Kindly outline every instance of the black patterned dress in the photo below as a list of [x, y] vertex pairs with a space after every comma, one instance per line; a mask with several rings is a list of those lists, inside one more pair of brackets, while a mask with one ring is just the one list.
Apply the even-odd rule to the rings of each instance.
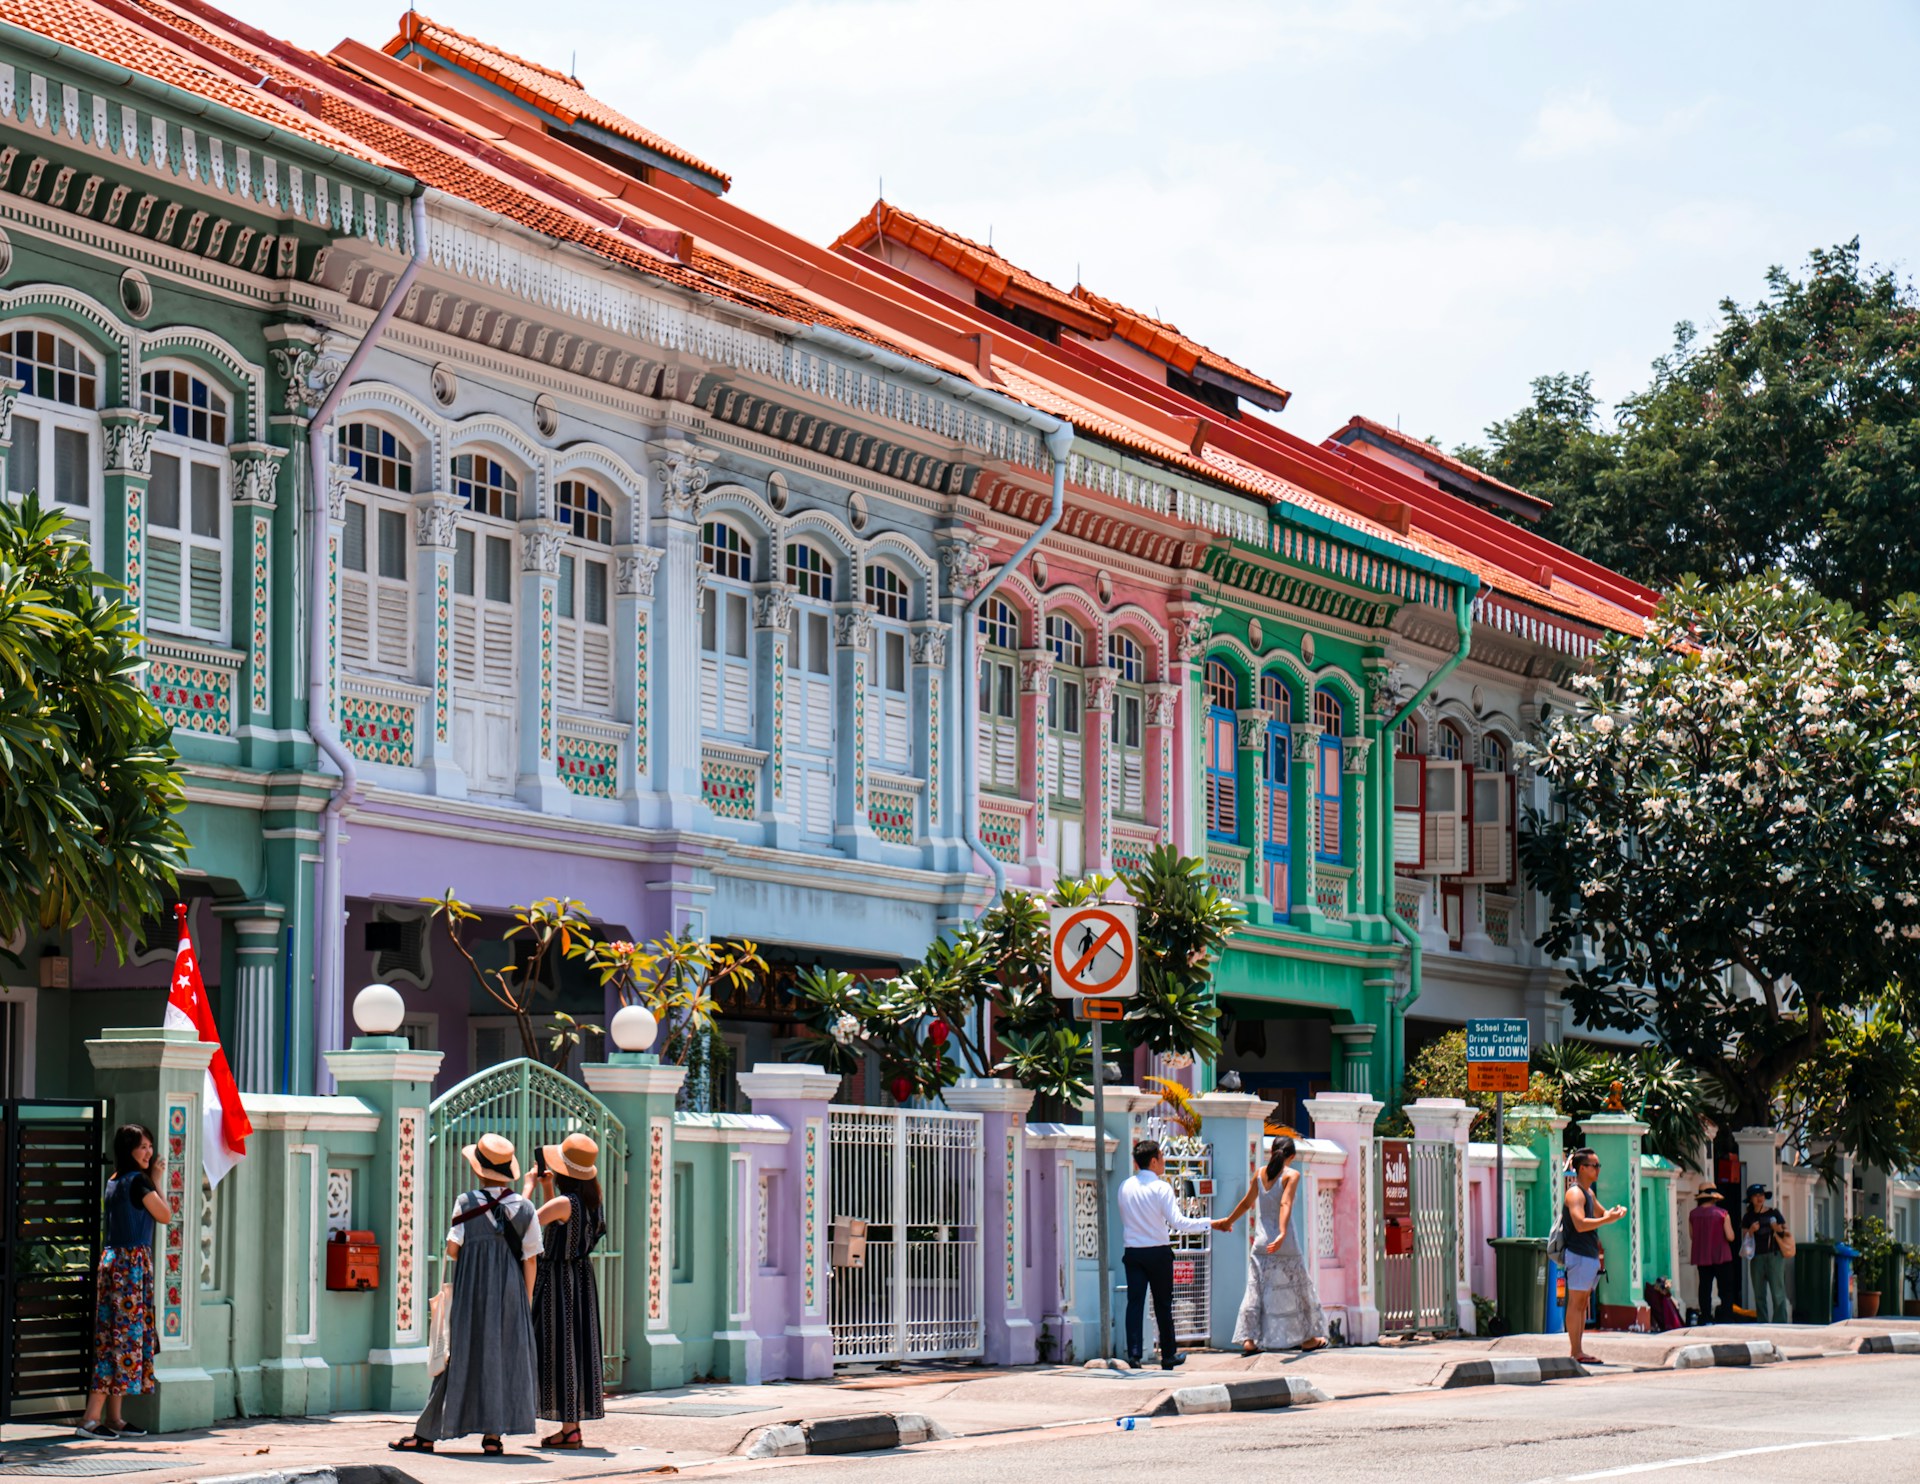
[[603, 1210], [589, 1210], [579, 1195], [569, 1195], [570, 1219], [544, 1227], [544, 1251], [539, 1259], [532, 1308], [538, 1376], [538, 1416], [568, 1425], [603, 1418], [602, 1340], [597, 1289], [591, 1254], [606, 1230]]

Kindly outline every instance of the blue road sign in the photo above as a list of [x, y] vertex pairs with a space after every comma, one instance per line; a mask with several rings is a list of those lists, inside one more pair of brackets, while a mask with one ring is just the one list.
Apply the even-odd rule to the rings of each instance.
[[1484, 1018], [1467, 1021], [1467, 1061], [1472, 1062], [1527, 1062], [1530, 1054], [1530, 1029], [1528, 1020], [1521, 1018]]

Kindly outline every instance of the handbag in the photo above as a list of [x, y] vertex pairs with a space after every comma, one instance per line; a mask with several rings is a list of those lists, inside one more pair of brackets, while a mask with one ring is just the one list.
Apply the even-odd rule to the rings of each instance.
[[1797, 1250], [1797, 1242], [1790, 1230], [1783, 1223], [1775, 1228], [1774, 1237], [1776, 1251], [1784, 1258], [1795, 1258]]
[[444, 1284], [429, 1302], [429, 1340], [428, 1373], [430, 1377], [437, 1377], [445, 1371], [449, 1362], [450, 1340], [450, 1321], [452, 1302], [451, 1284]]

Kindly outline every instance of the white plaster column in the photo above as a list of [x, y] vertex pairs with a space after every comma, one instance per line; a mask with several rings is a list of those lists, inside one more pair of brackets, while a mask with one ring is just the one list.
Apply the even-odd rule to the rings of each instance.
[[279, 903], [263, 902], [218, 903], [213, 909], [223, 926], [223, 936], [232, 938], [231, 952], [224, 954], [222, 997], [227, 1003], [231, 1038], [229, 1063], [241, 1093], [278, 1092], [275, 1064], [280, 1038], [281, 975], [284, 958], [282, 927], [285, 910]]
[[572, 797], [559, 779], [556, 766], [558, 736], [554, 691], [554, 647], [559, 559], [565, 528], [554, 521], [540, 519], [522, 523], [520, 532], [521, 570], [518, 611], [519, 637], [519, 799], [528, 806], [549, 814], [570, 814]]
[[1083, 860], [1087, 873], [1112, 871], [1112, 829], [1115, 783], [1115, 754], [1110, 730], [1118, 672], [1103, 666], [1090, 666], [1084, 671], [1083, 772]]
[[879, 842], [871, 827], [868, 797], [867, 724], [873, 661], [873, 608], [863, 604], [840, 604], [834, 615], [835, 658], [834, 677], [835, 845], [856, 858], [874, 858]]
[[463, 798], [467, 790], [466, 777], [455, 761], [451, 735], [451, 617], [454, 547], [461, 503], [445, 493], [431, 492], [413, 496], [415, 551], [413, 590], [415, 648], [415, 682], [430, 694], [416, 718], [415, 761], [425, 774], [429, 793]]
[[272, 529], [277, 501], [278, 470], [287, 450], [271, 443], [245, 442], [229, 445], [233, 516], [230, 548], [236, 556], [227, 578], [233, 613], [232, 643], [245, 653], [241, 692], [234, 697], [234, 717], [243, 725], [271, 726], [270, 662], [273, 595]]
[[685, 828], [692, 824], [701, 800], [699, 637], [701, 599], [698, 508], [711, 474], [694, 445], [677, 439], [654, 445], [660, 456], [654, 466], [660, 489], [664, 582], [655, 600], [656, 635], [653, 695], [664, 698], [664, 724], [655, 728], [654, 741], [660, 753], [653, 761], [653, 785], [667, 795], [659, 824]]
[[1182, 687], [1178, 683], [1150, 684], [1146, 698], [1146, 754], [1148, 773], [1145, 788], [1147, 806], [1156, 820], [1160, 842], [1177, 844], [1184, 853], [1192, 853], [1184, 831], [1176, 835], [1177, 793], [1175, 753]]
[[[652, 730], [659, 718], [651, 704], [650, 688], [654, 663], [652, 626], [656, 578], [665, 553], [660, 549], [643, 545], [629, 545], [616, 548], [614, 612], [616, 672], [619, 690], [615, 703], [632, 725], [628, 767], [620, 793], [637, 806], [637, 796], [652, 787], [655, 756]], [[632, 810], [634, 822], [639, 822], [637, 807]]]

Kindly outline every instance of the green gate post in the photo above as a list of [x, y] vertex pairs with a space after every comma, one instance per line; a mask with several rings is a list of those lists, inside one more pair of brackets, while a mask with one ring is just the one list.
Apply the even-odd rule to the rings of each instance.
[[1582, 1121], [1583, 1143], [1594, 1150], [1602, 1165], [1595, 1192], [1603, 1207], [1625, 1206], [1627, 1214], [1623, 1221], [1601, 1229], [1600, 1239], [1607, 1253], [1607, 1266], [1595, 1292], [1599, 1310], [1589, 1323], [1607, 1329], [1626, 1329], [1646, 1319], [1640, 1274], [1643, 1268], [1644, 1216], [1641, 1199], [1641, 1142], [1649, 1127], [1629, 1114], [1599, 1114]]
[[654, 1053], [615, 1051], [602, 1063], [586, 1063], [582, 1069], [586, 1085], [626, 1130], [626, 1249], [622, 1265], [625, 1380], [628, 1390], [655, 1390], [683, 1385], [687, 1369], [685, 1351], [670, 1322], [673, 1145], [675, 1101], [686, 1076], [686, 1067], [660, 1065]]
[[380, 1115], [368, 1180], [365, 1222], [382, 1247], [383, 1299], [374, 1321], [369, 1360], [371, 1404], [378, 1411], [410, 1412], [424, 1405], [428, 1392], [428, 1302], [426, 1260], [429, 1243], [442, 1241], [451, 1212], [427, 1210], [429, 1110], [433, 1083], [443, 1057], [439, 1051], [414, 1051], [404, 1037], [359, 1035], [348, 1049], [326, 1052], [327, 1065], [342, 1094], [358, 1098]]
[[195, 1354], [201, 1211], [203, 1096], [213, 1045], [201, 1042], [193, 1029], [107, 1028], [100, 1039], [87, 1042], [97, 1095], [110, 1100], [108, 1129], [136, 1121], [153, 1130], [157, 1152], [167, 1160], [162, 1194], [175, 1206], [174, 1222], [155, 1229], [153, 1261], [155, 1322], [158, 1334], [154, 1394], [127, 1398], [128, 1419], [157, 1433], [210, 1426], [217, 1416], [216, 1381]]
[[1525, 1145], [1538, 1160], [1538, 1173], [1529, 1191], [1526, 1217], [1527, 1233], [1544, 1238], [1548, 1234], [1555, 1216], [1555, 1202], [1562, 1197], [1565, 1187], [1561, 1174], [1565, 1161], [1564, 1131], [1570, 1119], [1545, 1105], [1520, 1105], [1509, 1110], [1509, 1120], [1528, 1128]]

